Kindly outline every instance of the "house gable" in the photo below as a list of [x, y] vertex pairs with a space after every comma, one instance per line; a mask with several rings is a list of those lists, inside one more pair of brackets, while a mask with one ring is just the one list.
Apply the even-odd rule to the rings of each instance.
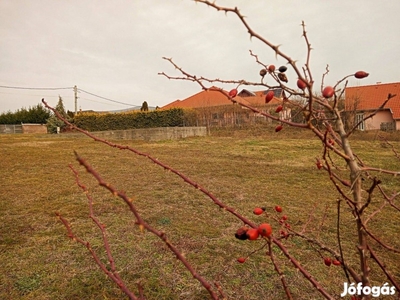
[[[200, 108], [218, 106], [231, 105], [234, 103], [227, 98], [228, 92], [223, 90], [221, 94], [219, 88], [215, 87], [211, 87], [210, 89], [203, 91], [193, 95], [183, 100], [177, 100], [162, 107], [161, 109], [178, 108]], [[234, 99], [238, 102], [248, 105], [251, 105], [248, 101], [243, 98], [237, 95]]]
[[387, 98], [389, 94], [396, 94], [397, 96], [389, 101], [385, 106], [385, 108], [390, 110], [391, 113], [394, 120], [400, 120], [400, 82], [395, 83], [381, 84], [353, 87], [347, 87], [345, 90], [345, 105], [346, 111], [374, 111], [379, 108], [382, 104]]
[[248, 90], [246, 89], [244, 89], [238, 93], [238, 96], [243, 97], [249, 97], [256, 96], [256, 94], [255, 93]]
[[266, 104], [265, 101], [265, 97], [267, 93], [271, 90], [274, 92], [274, 98], [267, 104], [272, 105], [277, 105], [282, 103], [282, 91], [281, 87], [276, 89], [272, 89], [253, 92], [243, 89], [238, 95], [242, 96], [244, 98], [249, 102], [251, 106], [263, 106]]
[[169, 109], [181, 107], [179, 105], [181, 101], [181, 100], [178, 99], [160, 108], [163, 109]]
[[[228, 92], [224, 90], [220, 92], [219, 88], [215, 87], [211, 87], [210, 89], [197, 93], [183, 100], [176, 100], [160, 108], [162, 109], [181, 108], [201, 108], [217, 106], [224, 106], [234, 104], [227, 98]], [[242, 89], [234, 99], [238, 102], [250, 106], [257, 107], [266, 105], [265, 100], [265, 95], [270, 90], [265, 90], [253, 92], [245, 89]], [[274, 98], [267, 105], [277, 105], [282, 103], [282, 89], [272, 89], [274, 92]]]

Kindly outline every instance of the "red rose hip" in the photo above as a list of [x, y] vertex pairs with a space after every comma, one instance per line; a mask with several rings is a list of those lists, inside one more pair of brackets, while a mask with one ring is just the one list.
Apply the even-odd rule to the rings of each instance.
[[368, 73], [364, 71], [359, 71], [354, 74], [355, 78], [360, 79], [362, 79], [369, 76], [369, 73]]
[[326, 266], [330, 266], [332, 262], [330, 258], [329, 257], [325, 257], [324, 259], [324, 263]]
[[264, 209], [258, 207], [254, 209], [253, 212], [255, 215], [261, 215], [264, 211]]
[[229, 96], [232, 98], [236, 97], [238, 91], [236, 90], [238, 89], [233, 89], [229, 92]]
[[240, 257], [236, 260], [240, 263], [244, 263], [246, 260], [246, 258], [242, 257]]
[[265, 97], [265, 103], [269, 103], [273, 98], [274, 96], [274, 92], [272, 91], [268, 91]]
[[259, 72], [260, 76], [263, 77], [267, 74], [267, 70], [265, 69], [261, 69]]
[[298, 88], [302, 90], [304, 90], [307, 86], [307, 85], [303, 80], [299, 79], [298, 78], [297, 84]]
[[260, 224], [258, 228], [258, 232], [261, 236], [268, 237], [272, 234], [272, 229], [270, 225], [271, 224], [264, 223], [262, 224]]
[[258, 239], [259, 235], [259, 233], [257, 229], [252, 228], [248, 230], [246, 234], [249, 240], [254, 240]]
[[333, 265], [340, 266], [341, 264], [341, 262], [337, 260], [333, 260], [332, 263]]
[[248, 228], [246, 227], [242, 227], [238, 229], [235, 234], [235, 237], [240, 240], [247, 240], [248, 238], [247, 234]]
[[269, 65], [268, 67], [268, 71], [271, 73], [273, 73], [275, 70], [275, 66], [273, 65]]
[[332, 97], [334, 95], [334, 91], [333, 87], [329, 86], [328, 86], [323, 89], [323, 93], [322, 93], [324, 98], [328, 98], [327, 99]]

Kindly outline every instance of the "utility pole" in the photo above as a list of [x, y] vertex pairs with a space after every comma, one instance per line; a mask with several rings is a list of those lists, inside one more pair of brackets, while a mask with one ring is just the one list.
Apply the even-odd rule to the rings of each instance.
[[75, 105], [75, 116], [77, 113], [77, 101], [78, 97], [77, 95], [78, 91], [77, 90], [77, 86], [75, 85], [73, 89], [74, 89], [74, 93]]

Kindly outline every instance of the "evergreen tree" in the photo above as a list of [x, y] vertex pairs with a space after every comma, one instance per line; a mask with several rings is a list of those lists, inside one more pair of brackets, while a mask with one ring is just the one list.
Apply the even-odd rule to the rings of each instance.
[[67, 114], [72, 120], [74, 118], [75, 114], [75, 113], [69, 110], [68, 109]]
[[0, 124], [15, 124], [28, 123], [41, 124], [45, 124], [50, 116], [50, 112], [40, 104], [33, 107], [29, 107], [29, 109], [23, 108], [19, 109], [14, 112], [9, 111], [5, 113], [0, 113]]
[[148, 111], [149, 110], [148, 105], [149, 104], [145, 101], [144, 101], [140, 110], [143, 111]]
[[44, 108], [42, 104], [39, 104], [31, 108], [31, 106], [28, 111], [29, 119], [29, 123], [40, 124], [46, 124], [47, 120], [50, 116], [50, 113], [48, 109]]
[[[59, 127], [61, 132], [62, 131], [63, 131], [66, 125], [64, 122], [57, 118], [55, 114], [53, 112], [49, 118], [48, 117], [47, 124], [48, 132], [51, 133], [57, 133], [57, 127]], [[59, 95], [59, 100], [55, 108], [56, 111], [63, 117], [69, 121], [70, 121], [70, 117], [66, 113], [62, 98]]]
[[15, 114], [10, 111], [3, 113], [0, 115], [0, 124], [18, 124], [15, 121]]

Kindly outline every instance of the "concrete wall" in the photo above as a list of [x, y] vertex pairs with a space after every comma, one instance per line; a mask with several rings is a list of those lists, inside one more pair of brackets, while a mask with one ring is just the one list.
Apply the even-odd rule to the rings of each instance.
[[45, 134], [47, 133], [47, 129], [46, 125], [36, 124], [17, 124], [15, 125], [0, 125], [0, 134], [4, 133], [7, 134], [13, 134], [17, 133], [32, 134], [32, 133], [36, 134]]
[[28, 133], [28, 134], [32, 133], [45, 134], [47, 133], [47, 129], [46, 125], [36, 124], [22, 124], [22, 130], [24, 134]]
[[207, 127], [161, 127], [159, 128], [146, 128], [142, 129], [120, 130], [106, 131], [92, 132], [95, 136], [106, 139], [114, 139], [137, 140], [153, 141], [164, 140], [174, 140], [188, 137], [199, 136], [207, 136]]

